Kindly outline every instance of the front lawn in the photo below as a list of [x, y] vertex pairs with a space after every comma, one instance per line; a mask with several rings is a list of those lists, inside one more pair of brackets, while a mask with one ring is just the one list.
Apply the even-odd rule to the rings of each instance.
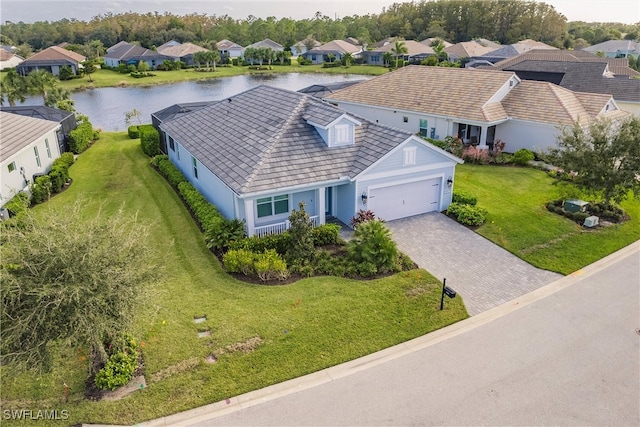
[[[61, 348], [50, 374], [26, 373], [14, 376], [9, 365], [1, 368], [2, 410], [34, 410], [54, 409], [68, 411], [69, 419], [58, 421], [63, 425], [87, 423], [132, 424], [218, 401], [350, 360], [425, 334], [465, 318], [467, 314], [461, 299], [447, 300], [444, 311], [439, 311], [441, 284], [425, 270], [415, 270], [376, 280], [362, 281], [331, 277], [308, 278], [290, 285], [274, 286], [255, 285], [237, 281], [225, 273], [205, 245], [203, 236], [175, 193], [161, 176], [152, 169], [137, 140], [129, 140], [125, 133], [103, 133], [100, 141], [80, 156], [70, 170], [74, 182], [70, 188], [36, 209], [45, 216], [51, 208], [64, 208], [79, 198], [84, 201], [88, 213], [99, 209], [113, 215], [123, 203], [128, 214], [138, 212], [138, 217], [150, 227], [150, 239], [157, 255], [148, 261], [161, 269], [163, 278], [152, 291], [153, 299], [137, 313], [135, 334], [144, 355], [147, 387], [120, 401], [91, 402], [84, 399], [84, 383], [87, 373], [87, 360], [83, 349]], [[69, 402], [65, 403], [63, 383], [70, 387]], [[210, 330], [210, 337], [198, 338], [198, 330]], [[217, 362], [209, 364], [205, 360], [211, 354], [217, 354]], [[205, 315], [206, 321], [196, 324], [193, 318]], [[2, 419], [7, 424], [30, 424]]]
[[545, 206], [547, 202], [561, 197], [558, 187], [554, 185], [555, 181], [544, 172], [533, 168], [506, 166], [490, 166], [463, 164], [456, 167], [455, 191], [463, 192], [477, 196], [479, 206], [488, 210], [487, 222], [475, 231], [480, 234], [537, 267], [565, 274], [569, 274], [610, 254], [640, 239], [640, 200], [629, 198], [621, 205], [632, 219], [619, 225], [588, 230], [568, 219], [548, 211]]

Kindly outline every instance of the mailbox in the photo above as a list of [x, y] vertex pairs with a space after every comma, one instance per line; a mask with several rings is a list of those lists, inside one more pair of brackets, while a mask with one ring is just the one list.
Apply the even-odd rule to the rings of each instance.
[[456, 291], [447, 286], [445, 286], [444, 289], [444, 293], [450, 298], [455, 298], [456, 294]]

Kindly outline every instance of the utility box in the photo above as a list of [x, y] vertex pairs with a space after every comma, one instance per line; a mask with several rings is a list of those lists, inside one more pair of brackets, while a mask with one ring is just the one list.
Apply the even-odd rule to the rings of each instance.
[[574, 212], [585, 212], [587, 207], [589, 204], [588, 202], [581, 200], [573, 199], [569, 199], [564, 202], [564, 206], [563, 207], [565, 211]]
[[583, 225], [586, 227], [593, 227], [599, 224], [599, 217], [595, 216], [590, 216], [586, 218]]

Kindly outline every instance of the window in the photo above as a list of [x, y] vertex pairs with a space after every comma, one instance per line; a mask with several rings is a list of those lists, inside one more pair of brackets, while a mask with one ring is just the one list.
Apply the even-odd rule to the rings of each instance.
[[16, 167], [15, 162], [10, 162], [12, 163], [8, 164], [8, 170], [10, 173], [16, 170]]
[[414, 165], [416, 164], [416, 159], [417, 147], [413, 146], [414, 147], [405, 147], [403, 150], [403, 166]]
[[341, 125], [337, 125], [334, 127], [335, 133], [335, 143], [338, 144], [345, 144], [350, 142], [349, 133], [350, 128], [349, 125], [343, 124]]
[[375, 62], [380, 62], [380, 55], [372, 55], [371, 58], [371, 62], [377, 63]]
[[38, 150], [38, 147], [34, 147], [35, 160], [36, 160], [37, 165], [40, 169], [41, 166], [41, 163]]
[[404, 123], [408, 123], [408, 116], [403, 116], [403, 121]]
[[177, 159], [180, 160], [179, 146], [174, 147], [176, 148], [175, 152], [176, 152]]
[[424, 119], [420, 119], [419, 130], [420, 135], [423, 137], [427, 137], [428, 121], [429, 120]]
[[274, 215], [287, 214], [289, 213], [288, 195], [281, 195], [273, 197], [269, 197], [257, 199], [256, 203], [257, 207], [257, 214], [258, 218], [261, 218]]
[[168, 136], [169, 146], [172, 151], [175, 151], [175, 147], [174, 140], [171, 136]]
[[45, 139], [45, 144], [47, 152], [48, 158], [52, 158], [51, 153], [50, 147], [48, 139]]
[[192, 160], [193, 172], [194, 176], [197, 180], [198, 177], [198, 174], [197, 163], [196, 159], [192, 156]]

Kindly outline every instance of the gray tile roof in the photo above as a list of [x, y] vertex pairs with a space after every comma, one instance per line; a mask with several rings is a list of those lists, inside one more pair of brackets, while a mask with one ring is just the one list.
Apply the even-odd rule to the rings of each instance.
[[236, 193], [240, 195], [336, 180], [346, 176], [354, 177], [411, 136], [409, 132], [373, 123], [354, 117], [363, 124], [356, 127], [355, 144], [347, 147], [328, 147], [314, 127], [306, 122], [305, 116], [325, 123], [332, 117], [338, 117], [345, 112], [312, 96], [268, 86], [259, 86], [247, 91], [162, 124], [161, 128], [183, 146]]
[[61, 125], [56, 122], [0, 111], [0, 138], [2, 142], [0, 150], [0, 159], [3, 161], [9, 158], [49, 132], [59, 127]]

